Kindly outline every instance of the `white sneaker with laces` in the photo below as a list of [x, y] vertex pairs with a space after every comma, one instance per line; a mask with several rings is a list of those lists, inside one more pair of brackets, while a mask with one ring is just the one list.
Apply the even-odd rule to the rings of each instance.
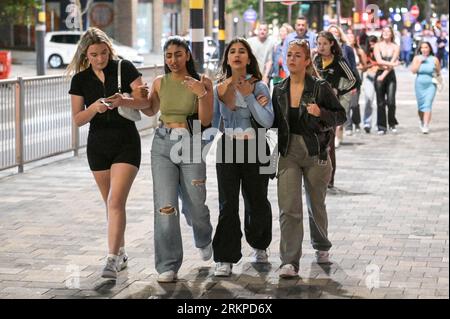
[[213, 251], [212, 248], [212, 243], [209, 243], [206, 247], [200, 248], [199, 249], [201, 258], [203, 261], [207, 261], [211, 259]]
[[298, 276], [298, 272], [296, 271], [294, 266], [291, 264], [286, 264], [280, 267], [279, 276], [280, 278], [284, 278], [286, 279], [296, 277]]
[[254, 251], [253, 255], [254, 259], [254, 263], [268, 263], [268, 255], [266, 250], [256, 249], [255, 248], [253, 249]]
[[223, 262], [218, 262], [216, 265], [214, 273], [214, 276], [219, 277], [227, 277], [231, 276], [232, 264], [233, 263]]
[[429, 132], [429, 127], [427, 125], [423, 125], [422, 128], [422, 133], [424, 134], [428, 134]]
[[329, 252], [327, 251], [316, 251], [315, 254], [316, 260], [318, 264], [328, 264], [330, 263], [329, 258]]
[[175, 271], [171, 270], [162, 273], [158, 275], [157, 282], [164, 283], [168, 283], [175, 282], [177, 279], [177, 274]]
[[112, 279], [114, 280], [117, 279], [118, 271], [118, 257], [111, 257], [111, 256], [106, 258], [106, 264], [102, 272], [102, 275], [101, 275], [103, 278]]

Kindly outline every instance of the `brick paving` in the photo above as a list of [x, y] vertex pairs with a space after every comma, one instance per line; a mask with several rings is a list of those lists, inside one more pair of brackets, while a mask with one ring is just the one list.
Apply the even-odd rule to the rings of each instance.
[[[152, 298], [262, 298], [421, 298], [449, 298], [449, 131], [448, 88], [438, 94], [434, 103], [431, 133], [425, 136], [419, 131], [412, 75], [407, 70], [398, 70], [397, 75], [399, 88], [397, 94], [398, 134], [381, 135], [360, 133], [346, 138], [337, 152], [338, 166], [336, 177], [338, 192], [327, 196], [330, 238], [333, 244], [331, 255], [332, 265], [320, 266], [314, 262], [314, 251], [309, 242], [309, 229], [305, 226], [304, 254], [301, 260], [299, 278], [295, 280], [278, 279], [279, 255], [279, 229], [275, 182], [270, 182], [269, 193], [273, 211], [273, 238], [270, 248], [269, 265], [252, 264], [251, 250], [243, 238], [243, 258], [233, 269], [233, 277], [217, 279], [213, 275], [213, 263], [201, 261], [193, 242], [191, 230], [181, 217], [185, 256], [177, 284], [157, 284], [154, 267], [152, 183], [150, 165], [151, 132], [143, 132], [143, 153], [141, 169], [131, 191], [127, 207], [126, 249], [130, 256], [129, 267], [121, 273], [115, 284], [100, 278], [106, 250], [106, 227], [104, 207], [84, 155], [26, 169], [24, 174], [0, 177], [0, 298]], [[208, 165], [208, 200], [213, 226], [217, 224], [218, 200], [215, 167], [211, 160]]]

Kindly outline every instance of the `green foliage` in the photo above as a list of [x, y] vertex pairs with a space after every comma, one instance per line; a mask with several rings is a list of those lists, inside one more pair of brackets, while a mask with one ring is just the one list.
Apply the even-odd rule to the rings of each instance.
[[[267, 22], [267, 23], [271, 23], [273, 19], [278, 19], [280, 25], [281, 24], [288, 21], [287, 15], [288, 7], [280, 4], [281, 3], [270, 3], [264, 2], [264, 15], [263, 20]], [[241, 15], [251, 6], [255, 11], [259, 13], [259, 0], [232, 0], [227, 2], [226, 12], [230, 13], [233, 11], [237, 11]], [[298, 5], [294, 5], [292, 12], [295, 12], [295, 8]]]
[[34, 14], [34, 10], [39, 7], [38, 1], [32, 0], [2, 0], [0, 4], [0, 19], [7, 21], [10, 23], [14, 22], [14, 24], [29, 24], [33, 20]]

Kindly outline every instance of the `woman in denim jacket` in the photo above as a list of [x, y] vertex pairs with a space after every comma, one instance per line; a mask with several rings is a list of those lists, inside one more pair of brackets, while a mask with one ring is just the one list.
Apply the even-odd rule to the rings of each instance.
[[[269, 175], [260, 173], [264, 165], [263, 158], [268, 153], [268, 146], [265, 140], [265, 129], [257, 129], [257, 127], [270, 128], [273, 123], [274, 116], [268, 87], [262, 80], [257, 61], [246, 40], [242, 38], [233, 39], [225, 50], [224, 54], [220, 79], [214, 90], [214, 117], [213, 126], [224, 132], [218, 144], [217, 151], [217, 162], [216, 166], [218, 183], [220, 215], [213, 242], [214, 259], [216, 263], [215, 276], [231, 276], [232, 263], [237, 263], [241, 258], [241, 239], [242, 235], [239, 214], [239, 192], [241, 185], [245, 206], [245, 232], [246, 240], [254, 250], [255, 262], [267, 262], [268, 258], [266, 250], [271, 241], [272, 216], [270, 203], [267, 198], [267, 194]], [[264, 139], [262, 143], [257, 143], [258, 138]]]

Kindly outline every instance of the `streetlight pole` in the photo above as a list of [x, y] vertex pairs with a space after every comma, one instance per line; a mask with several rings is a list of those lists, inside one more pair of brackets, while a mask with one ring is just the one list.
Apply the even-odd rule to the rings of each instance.
[[259, 0], [259, 18], [260, 24], [264, 19], [264, 10], [263, 3], [264, 5], [264, 0]]
[[191, 43], [192, 55], [196, 64], [199, 73], [204, 73], [204, 55], [203, 57], [204, 49], [204, 20], [204, 0], [189, 0], [190, 8], [190, 35]]
[[37, 75], [45, 75], [45, 44], [46, 22], [46, 17], [45, 0], [40, 0], [40, 6], [38, 10], [38, 14], [36, 28], [35, 26], [36, 38], [35, 46], [36, 48], [36, 65]]
[[218, 0], [218, 23], [219, 31], [218, 35], [219, 45], [219, 61], [223, 55], [225, 48], [226, 33], [225, 30], [225, 0]]
[[336, 21], [338, 26], [342, 25], [341, 24], [340, 20], [341, 12], [341, 4], [340, 0], [336, 0], [336, 9], [337, 21]]

